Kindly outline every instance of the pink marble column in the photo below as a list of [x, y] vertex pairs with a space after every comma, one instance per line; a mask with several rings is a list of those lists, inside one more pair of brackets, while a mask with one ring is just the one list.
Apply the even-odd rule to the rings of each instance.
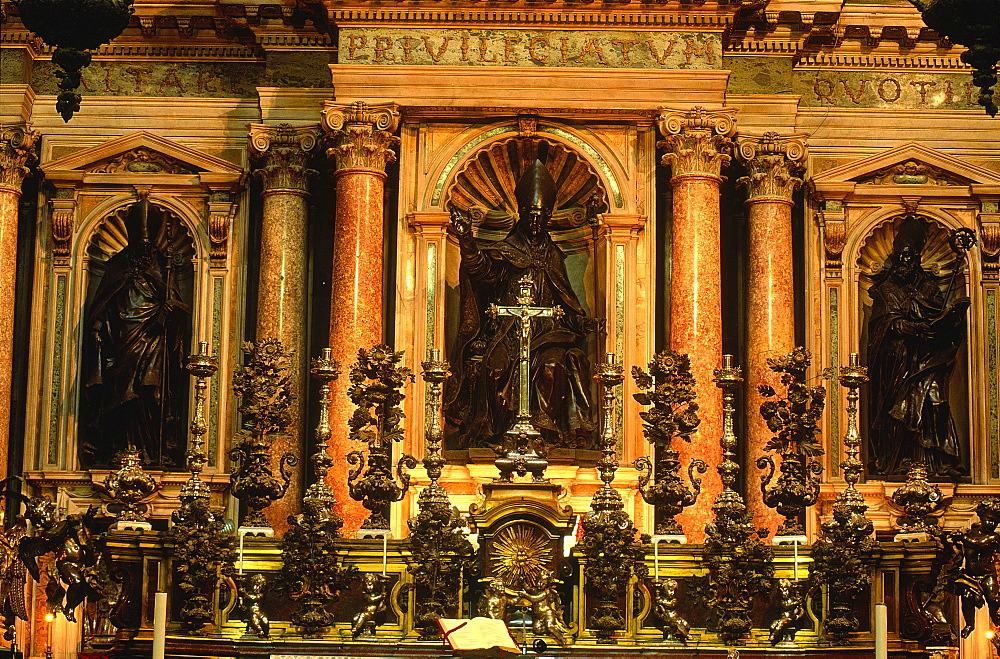
[[[250, 124], [250, 144], [262, 165], [254, 173], [263, 181], [262, 217], [256, 326], [256, 339], [277, 338], [292, 352], [291, 392], [295, 397], [292, 420], [286, 433], [276, 438], [272, 445], [272, 458], [275, 462], [288, 451], [303, 459], [310, 453], [302, 438], [310, 435], [305, 432], [304, 421], [308, 416], [304, 407], [308, 365], [307, 280], [307, 161], [321, 134], [318, 126], [293, 127], [287, 124], [274, 125]], [[304, 489], [300, 470], [293, 470], [293, 477], [284, 498], [273, 503], [266, 511], [270, 524], [280, 535], [287, 527], [287, 516], [299, 509]]]
[[767, 359], [792, 352], [795, 341], [791, 211], [794, 191], [801, 185], [802, 162], [806, 155], [805, 135], [782, 137], [773, 132], [759, 136], [740, 136], [738, 154], [748, 168], [748, 175], [738, 181], [748, 192], [749, 261], [747, 303], [747, 360], [745, 393], [747, 425], [746, 452], [747, 460], [743, 470], [747, 506], [754, 514], [755, 526], [767, 528], [772, 535], [784, 518], [763, 503], [758, 469], [754, 465], [757, 458], [765, 454], [764, 447], [772, 435], [758, 410], [762, 401], [758, 391], [759, 384], [770, 384], [780, 391], [777, 374], [768, 368]]
[[348, 438], [348, 420], [354, 409], [347, 395], [349, 369], [355, 360], [359, 348], [371, 346], [383, 341], [383, 201], [386, 165], [396, 159], [392, 147], [400, 141], [393, 134], [399, 123], [398, 108], [392, 104], [370, 105], [360, 101], [350, 104], [327, 103], [323, 112], [323, 126], [332, 144], [326, 154], [335, 164], [336, 196], [329, 347], [342, 368], [343, 376], [331, 383], [330, 423], [333, 430], [329, 445], [335, 462], [331, 472], [331, 485], [338, 500], [346, 534], [358, 530], [368, 513], [348, 495], [346, 453], [363, 447], [352, 445]]
[[29, 165], [35, 160], [35, 149], [40, 133], [30, 130], [29, 124], [0, 126], [0, 255], [4, 255], [0, 267], [0, 479], [7, 476], [7, 468], [11, 403], [11, 383], [13, 359], [13, 344], [18, 216], [18, 206], [23, 180], [30, 171]]
[[696, 382], [701, 423], [690, 444], [677, 441], [683, 468], [693, 459], [703, 459], [710, 467], [702, 482], [702, 492], [697, 502], [677, 518], [690, 542], [701, 542], [705, 536], [704, 527], [711, 518], [712, 502], [723, 486], [714, 466], [721, 462], [722, 404], [721, 392], [712, 381], [714, 369], [720, 367], [722, 350], [721, 300], [720, 205], [721, 168], [729, 162], [735, 123], [733, 110], [706, 111], [700, 107], [687, 111], [667, 111], [659, 117], [659, 128], [665, 139], [657, 145], [666, 149], [661, 163], [670, 166], [673, 202], [671, 291], [670, 296], [670, 348], [690, 355], [692, 374]]

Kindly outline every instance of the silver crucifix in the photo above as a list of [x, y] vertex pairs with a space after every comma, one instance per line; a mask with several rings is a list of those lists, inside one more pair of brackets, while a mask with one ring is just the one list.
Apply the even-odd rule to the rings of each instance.
[[501, 305], [491, 304], [487, 310], [488, 315], [495, 319], [506, 315], [520, 319], [519, 389], [518, 412], [514, 426], [506, 432], [508, 440], [505, 444], [506, 453], [502, 453], [494, 462], [500, 471], [500, 482], [509, 482], [515, 470], [521, 476], [531, 472], [534, 482], [547, 482], [543, 475], [548, 463], [546, 459], [534, 450], [540, 433], [531, 422], [530, 403], [530, 381], [529, 364], [532, 320], [542, 318], [560, 318], [565, 314], [561, 307], [535, 307], [531, 276], [525, 273], [519, 280], [519, 294], [516, 298], [517, 305]]

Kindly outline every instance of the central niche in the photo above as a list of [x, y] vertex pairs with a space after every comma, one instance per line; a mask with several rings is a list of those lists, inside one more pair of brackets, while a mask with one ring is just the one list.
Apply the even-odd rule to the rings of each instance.
[[[560, 318], [544, 318], [532, 321], [530, 347], [530, 403], [532, 422], [541, 433], [540, 446], [551, 458], [575, 459], [567, 450], [595, 448], [597, 407], [592, 371], [603, 330], [602, 305], [603, 296], [595, 270], [594, 247], [599, 231], [598, 214], [606, 209], [606, 195], [598, 175], [580, 154], [560, 143], [537, 138], [511, 138], [485, 147], [468, 159], [455, 178], [448, 195], [447, 208], [472, 229], [464, 236], [455, 235], [459, 248], [449, 249], [446, 337], [454, 377], [447, 382], [445, 394], [446, 446], [450, 449], [490, 449], [502, 445], [516, 415], [520, 395], [517, 362], [520, 337], [514, 317], [492, 318], [486, 313], [490, 304], [516, 305], [519, 282], [526, 277], [531, 283], [534, 306], [559, 307], [566, 313]], [[519, 215], [519, 198], [522, 206], [530, 199], [544, 220]]]

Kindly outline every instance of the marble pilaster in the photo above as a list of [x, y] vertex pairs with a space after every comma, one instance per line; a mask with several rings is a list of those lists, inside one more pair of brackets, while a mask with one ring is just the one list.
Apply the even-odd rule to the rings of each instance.
[[[336, 209], [331, 287], [330, 346], [334, 359], [341, 363], [345, 374], [355, 360], [359, 348], [371, 346], [383, 340], [383, 227], [385, 167], [396, 158], [392, 149], [400, 140], [393, 134], [399, 124], [399, 112], [394, 104], [371, 105], [358, 101], [350, 104], [327, 102], [323, 111], [323, 127], [331, 144], [325, 154], [335, 165]], [[329, 444], [335, 461], [331, 481], [345, 524], [345, 534], [356, 530], [367, 515], [361, 505], [348, 496], [345, 455], [358, 447], [348, 441], [348, 420], [354, 409], [347, 395], [349, 380], [346, 376], [332, 382], [330, 421], [333, 432]]]
[[731, 161], [732, 137], [736, 129], [733, 110], [707, 110], [697, 107], [690, 110], [664, 111], [658, 121], [663, 140], [657, 145], [666, 150], [661, 163], [671, 167], [673, 230], [670, 308], [670, 348], [690, 355], [692, 374], [695, 378], [701, 424], [689, 443], [677, 442], [684, 467], [693, 459], [702, 459], [711, 467], [702, 482], [702, 492], [697, 502], [677, 518], [691, 542], [702, 542], [714, 498], [722, 489], [721, 480], [713, 468], [723, 459], [719, 441], [722, 431], [722, 394], [712, 381], [714, 369], [720, 367], [722, 350], [720, 226], [720, 200], [721, 168]]
[[759, 412], [761, 400], [757, 386], [767, 383], [780, 390], [777, 375], [768, 368], [767, 359], [789, 353], [795, 348], [792, 224], [793, 193], [802, 183], [801, 175], [807, 150], [804, 135], [782, 136], [769, 131], [762, 136], [739, 136], [738, 156], [747, 166], [748, 175], [737, 180], [747, 191], [748, 231], [749, 235], [746, 345], [747, 355], [745, 397], [747, 422], [746, 467], [743, 471], [746, 487], [746, 504], [754, 514], [755, 524], [773, 534], [784, 518], [763, 503], [758, 470], [750, 467], [765, 451], [764, 447], [772, 435]]
[[[303, 436], [306, 411], [303, 407], [308, 368], [307, 321], [306, 312], [308, 287], [307, 274], [307, 195], [308, 160], [321, 134], [318, 125], [305, 126], [250, 124], [250, 144], [261, 165], [254, 173], [262, 180], [262, 217], [256, 326], [256, 339], [277, 338], [293, 353], [293, 371], [290, 381], [295, 401], [292, 421], [286, 434], [275, 439], [271, 449], [274, 460], [289, 451], [303, 459]], [[302, 472], [294, 470], [292, 480], [284, 498], [271, 505], [267, 511], [271, 525], [280, 533], [286, 528], [288, 515], [296, 509], [303, 493]]]
[[30, 172], [30, 166], [36, 158], [35, 148], [40, 135], [38, 131], [32, 131], [29, 124], [0, 125], [0, 256], [0, 333], [0, 479], [7, 476], [7, 467], [9, 440], [8, 436], [11, 410], [11, 383], [13, 359], [13, 344], [18, 216], [18, 208], [23, 180]]

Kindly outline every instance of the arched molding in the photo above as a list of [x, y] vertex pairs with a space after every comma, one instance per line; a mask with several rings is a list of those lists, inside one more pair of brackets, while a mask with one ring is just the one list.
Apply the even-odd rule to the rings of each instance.
[[445, 210], [448, 193], [455, 184], [457, 178], [478, 156], [483, 150], [487, 150], [495, 144], [517, 138], [536, 139], [555, 144], [575, 153], [591, 170], [598, 179], [607, 196], [609, 213], [632, 212], [629, 196], [625, 192], [629, 179], [626, 168], [618, 156], [603, 140], [587, 131], [557, 122], [539, 118], [533, 131], [521, 130], [517, 122], [501, 122], [462, 132], [450, 140], [441, 148], [430, 169], [427, 188], [422, 195], [421, 203], [424, 211]]

